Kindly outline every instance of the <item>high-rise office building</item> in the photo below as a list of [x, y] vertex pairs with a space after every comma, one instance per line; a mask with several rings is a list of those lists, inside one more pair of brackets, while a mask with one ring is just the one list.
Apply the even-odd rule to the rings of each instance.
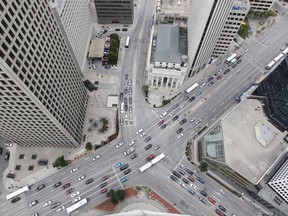
[[250, 0], [251, 10], [253, 10], [259, 12], [265, 12], [269, 11], [276, 0]]
[[98, 20], [98, 23], [103, 24], [111, 24], [115, 23], [124, 24], [132, 24], [133, 22], [134, 9], [133, 0], [95, 0], [95, 3]]
[[78, 147], [81, 141], [87, 103], [87, 93], [80, 76], [80, 70], [71, 51], [69, 41], [63, 36], [63, 32], [59, 26], [47, 1], [48, 0], [1, 0], [0, 5], [0, 10], [1, 14], [0, 21], [0, 129], [0, 135], [11, 141], [23, 146], [41, 146]]
[[51, 7], [55, 10], [53, 10], [55, 17], [58, 21], [59, 26], [63, 28], [66, 35], [71, 45], [73, 52], [74, 53], [79, 66], [83, 71], [86, 61], [90, 43], [90, 39], [93, 33], [93, 25], [91, 16], [89, 8], [89, 2], [86, 0], [54, 0], [49, 2]]
[[190, 12], [188, 20], [188, 56], [189, 58], [187, 70], [188, 77], [192, 77], [206, 66], [213, 56], [217, 57], [225, 55], [231, 43], [232, 42], [249, 10], [249, 1], [241, 0], [204, 0], [206, 1], [191, 0], [190, 5]]

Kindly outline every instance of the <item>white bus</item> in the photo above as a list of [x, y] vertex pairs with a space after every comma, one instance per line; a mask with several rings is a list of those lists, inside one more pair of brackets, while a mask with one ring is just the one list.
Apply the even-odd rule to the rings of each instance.
[[188, 94], [199, 86], [198, 83], [196, 83], [194, 84], [185, 91], [186, 94]]
[[282, 52], [284, 55], [288, 53], [288, 48], [287, 48]]
[[141, 167], [139, 169], [140, 172], [143, 172], [151, 167], [153, 165], [149, 162], [147, 163]]
[[130, 36], [127, 36], [125, 44], [125, 48], [128, 48], [129, 46]]
[[274, 67], [272, 66], [276, 63], [275, 62], [274, 60], [270, 62], [265, 68], [268, 70], [272, 67]]
[[66, 210], [68, 214], [74, 211], [84, 205], [88, 202], [86, 198], [81, 200], [80, 201], [73, 205], [67, 208], [66, 209]]
[[13, 198], [21, 194], [22, 193], [23, 193], [30, 190], [29, 186], [25, 186], [7, 195], [6, 196], [7, 201], [8, 200]]
[[274, 62], [276, 62], [280, 60], [284, 55], [282, 52], [281, 54], [279, 54], [276, 58], [275, 56]]
[[238, 55], [234, 53], [235, 54], [233, 54], [227, 59], [225, 61], [226, 64], [231, 65], [231, 61]]
[[158, 156], [151, 160], [152, 165], [156, 164], [157, 163], [164, 158], [165, 158], [165, 154], [163, 153], [159, 155]]

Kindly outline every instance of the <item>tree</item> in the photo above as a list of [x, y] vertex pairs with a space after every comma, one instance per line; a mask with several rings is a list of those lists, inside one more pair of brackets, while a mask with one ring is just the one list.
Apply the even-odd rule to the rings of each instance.
[[115, 65], [117, 65], [118, 58], [117, 54], [113, 51], [110, 51], [108, 54], [108, 64]]
[[93, 147], [91, 142], [87, 142], [86, 147], [85, 145], [86, 150], [92, 150], [92, 146]]
[[149, 85], [143, 85], [142, 88], [143, 93], [144, 92], [146, 98], [148, 95], [149, 89]]
[[58, 157], [53, 164], [54, 169], [55, 167], [59, 169], [59, 168], [64, 167], [68, 165], [68, 161], [64, 160], [64, 156], [62, 155], [63, 156]]
[[111, 202], [114, 204], [116, 204], [120, 201], [124, 200], [126, 195], [125, 190], [119, 190], [115, 191], [112, 189], [107, 193], [107, 197], [110, 197], [111, 198]]
[[208, 171], [208, 166], [207, 162], [203, 161], [200, 163], [200, 171], [203, 172]]
[[119, 35], [114, 33], [115, 34], [111, 34], [110, 37], [110, 41], [111, 39], [118, 40], [119, 40]]

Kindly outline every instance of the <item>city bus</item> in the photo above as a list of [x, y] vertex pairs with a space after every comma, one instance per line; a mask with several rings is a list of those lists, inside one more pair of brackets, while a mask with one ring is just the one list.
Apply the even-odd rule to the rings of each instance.
[[227, 59], [225, 61], [226, 64], [231, 65], [232, 60], [236, 58], [235, 57], [238, 55], [235, 53], [233, 54]]
[[159, 155], [158, 156], [151, 160], [152, 165], [156, 164], [157, 163], [165, 157], [165, 154], [163, 153]]
[[73, 205], [67, 208], [66, 209], [66, 210], [68, 214], [74, 211], [84, 205], [88, 202], [86, 198], [81, 200], [80, 201]]
[[188, 94], [198, 87], [199, 85], [200, 84], [196, 83], [194, 84], [185, 91], [186, 94]]
[[21, 194], [22, 193], [23, 193], [30, 190], [29, 186], [25, 186], [7, 195], [6, 196], [7, 201], [8, 200], [13, 198]]
[[125, 44], [125, 48], [128, 48], [129, 47], [130, 37], [131, 36], [127, 36]]
[[139, 170], [141, 173], [150, 168], [152, 165], [149, 161], [148, 163], [147, 163], [141, 167], [140, 166]]
[[272, 67], [274, 67], [272, 66], [276, 63], [275, 62], [274, 60], [270, 62], [265, 68], [268, 70]]

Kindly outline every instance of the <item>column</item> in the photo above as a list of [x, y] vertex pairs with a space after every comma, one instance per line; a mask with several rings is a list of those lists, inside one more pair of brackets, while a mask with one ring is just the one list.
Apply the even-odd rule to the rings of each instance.
[[170, 79], [171, 78], [167, 77], [166, 87], [167, 89], [168, 85]]
[[157, 75], [156, 86], [157, 88], [158, 86], [159, 77]]
[[172, 78], [171, 87], [172, 90], [174, 84], [173, 84], [175, 80], [176, 82], [177, 78]]
[[161, 86], [162, 87], [163, 87], [164, 77], [162, 75]]

